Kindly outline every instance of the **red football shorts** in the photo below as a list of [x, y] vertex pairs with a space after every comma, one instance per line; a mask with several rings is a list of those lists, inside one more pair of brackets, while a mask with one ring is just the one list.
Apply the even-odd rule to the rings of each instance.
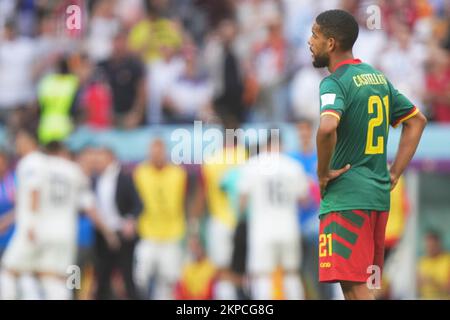
[[332, 212], [320, 216], [319, 251], [319, 282], [326, 282], [348, 281], [355, 282], [366, 282], [372, 274], [378, 270], [382, 272], [384, 260], [384, 250], [385, 232], [388, 216], [388, 212], [373, 211], [365, 210], [347, 210], [349, 211]]

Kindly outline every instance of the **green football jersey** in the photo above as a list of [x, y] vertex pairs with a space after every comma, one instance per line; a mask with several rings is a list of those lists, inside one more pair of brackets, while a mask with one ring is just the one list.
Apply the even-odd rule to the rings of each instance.
[[343, 168], [347, 164], [351, 165], [350, 170], [329, 183], [325, 191], [320, 210], [320, 214], [336, 211], [356, 209], [388, 211], [390, 206], [390, 177], [387, 165], [386, 150], [390, 124], [394, 127], [418, 113], [418, 109], [404, 96], [395, 89], [382, 73], [369, 65], [356, 59], [344, 61], [338, 65], [334, 72], [323, 80], [320, 85], [321, 116], [328, 114], [340, 119], [337, 131], [337, 143], [331, 160], [330, 169], [334, 170]]

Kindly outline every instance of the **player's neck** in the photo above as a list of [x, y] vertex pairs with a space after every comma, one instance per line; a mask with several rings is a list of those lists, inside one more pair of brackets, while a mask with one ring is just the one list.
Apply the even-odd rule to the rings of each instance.
[[336, 68], [341, 62], [354, 59], [353, 53], [350, 51], [348, 52], [340, 53], [330, 57], [330, 63], [328, 67], [329, 72], [332, 73], [336, 70]]
[[154, 167], [157, 171], [159, 171], [163, 170], [166, 166], [166, 162], [154, 163], [156, 162], [150, 162], [150, 165]]
[[38, 147], [36, 146], [30, 146], [27, 148], [26, 149], [24, 153], [25, 156], [33, 153], [36, 152], [40, 151]]

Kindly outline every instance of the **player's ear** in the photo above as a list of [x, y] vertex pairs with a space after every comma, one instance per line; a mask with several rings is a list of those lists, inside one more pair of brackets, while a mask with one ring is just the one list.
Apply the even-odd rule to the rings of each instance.
[[328, 38], [328, 51], [331, 52], [335, 50], [336, 50], [337, 43], [335, 39], [336, 38]]

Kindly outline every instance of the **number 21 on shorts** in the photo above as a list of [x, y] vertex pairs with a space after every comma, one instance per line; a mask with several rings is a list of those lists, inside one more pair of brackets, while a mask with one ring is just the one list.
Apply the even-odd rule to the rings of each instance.
[[320, 234], [319, 237], [319, 255], [320, 259], [322, 257], [332, 256], [332, 234], [330, 233], [328, 234]]

